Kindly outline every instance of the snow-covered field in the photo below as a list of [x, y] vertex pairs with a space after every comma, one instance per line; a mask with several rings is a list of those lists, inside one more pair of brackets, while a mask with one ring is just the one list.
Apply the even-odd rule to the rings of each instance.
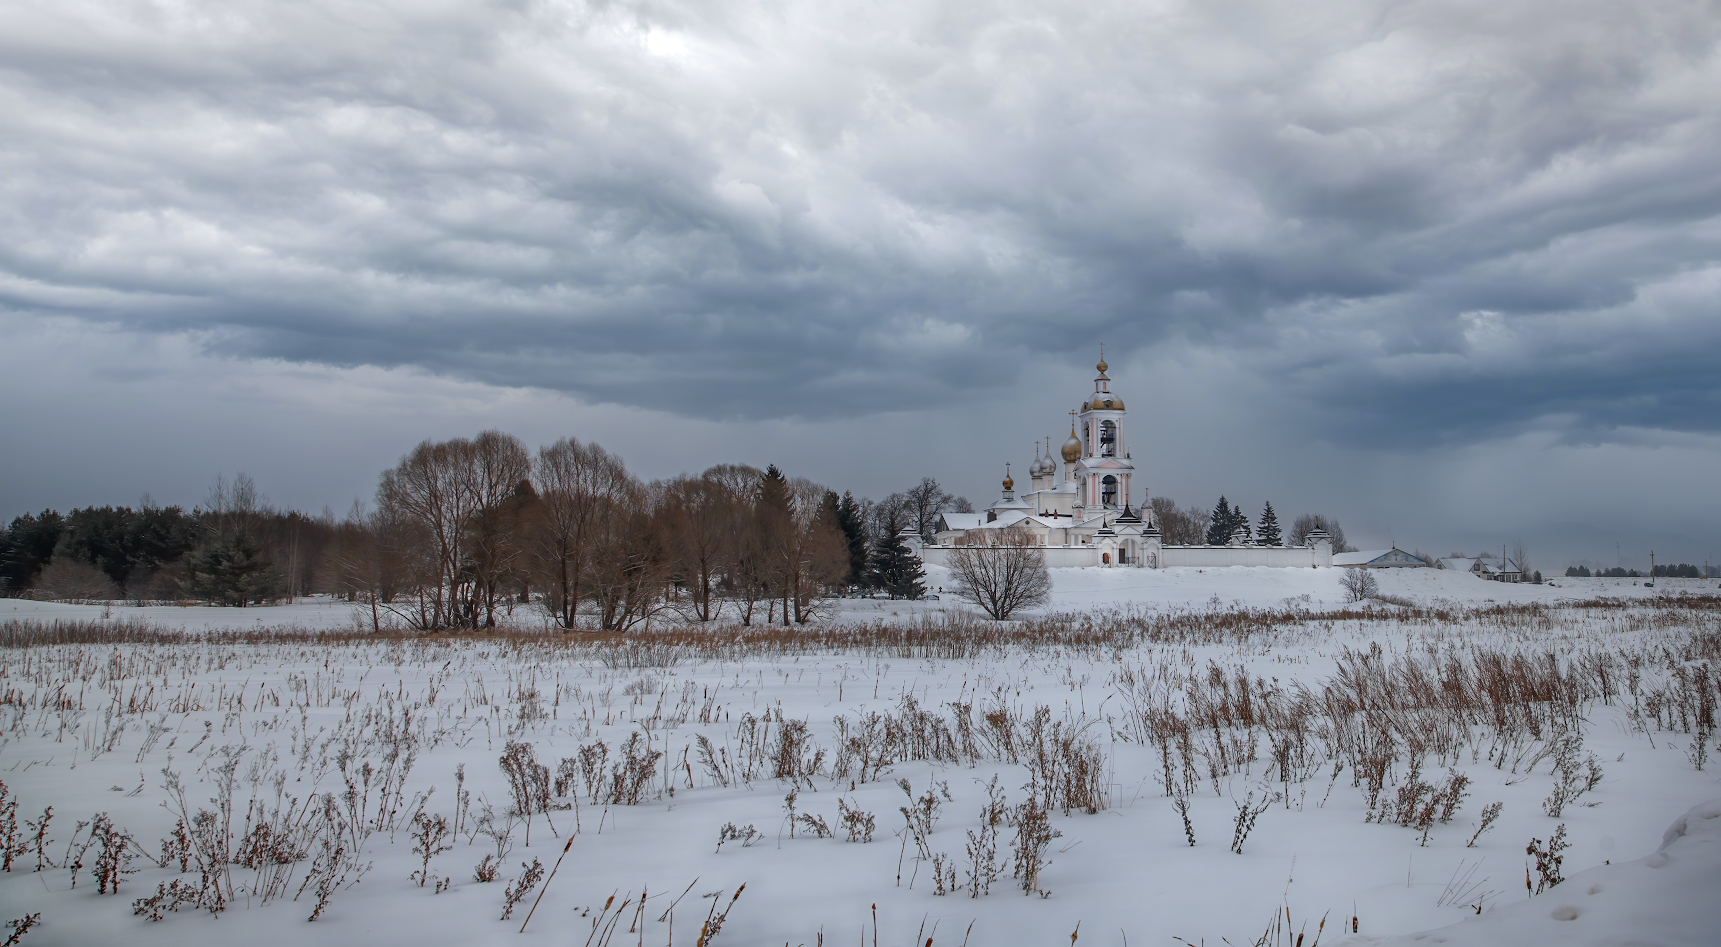
[[[130, 608], [0, 601], [0, 770], [26, 851], [0, 877], [0, 921], [40, 913], [24, 944], [291, 942], [457, 944], [504, 938], [526, 944], [695, 944], [712, 909], [729, 914], [712, 944], [1071, 944], [1102, 944], [1255, 943], [1273, 921], [1329, 942], [1381, 943], [1431, 928], [1455, 943], [1713, 943], [1721, 918], [1720, 769], [1712, 719], [1721, 661], [1721, 603], [1713, 582], [1581, 580], [1515, 588], [1430, 570], [1381, 573], [1382, 592], [1416, 604], [1345, 612], [1336, 570], [1117, 570], [1057, 570], [1052, 617], [999, 629], [963, 616], [954, 602], [846, 601], [823, 629], [684, 631], [630, 641], [526, 634], [375, 638], [352, 634], [351, 606], [321, 600], [267, 609]], [[1527, 846], [1564, 826], [1563, 884], [1526, 894]], [[513, 742], [547, 769], [548, 792], [526, 790], [527, 818], [500, 762]], [[1014, 869], [1039, 811], [1029, 801], [1049, 804], [1050, 839], [1030, 893]], [[417, 814], [448, 821], [452, 848], [432, 855], [422, 887], [413, 833]], [[502, 921], [506, 890], [535, 859], [548, 871], [573, 839], [559, 868]], [[873, 815], [873, 841], [848, 842], [844, 810]], [[901, 808], [934, 808], [924, 853]], [[45, 806], [54, 807], [43, 856], [27, 841]], [[119, 894], [98, 891], [103, 851], [121, 873]], [[997, 875], [977, 898], [973, 876], [990, 846]], [[504, 846], [499, 878], [481, 884], [474, 868]], [[101, 812], [112, 821], [104, 842], [78, 826]], [[188, 850], [163, 858], [184, 816]], [[1436, 796], [1466, 776], [1449, 814]], [[1239, 842], [1239, 803], [1259, 814]], [[759, 834], [718, 845], [724, 826]], [[1486, 806], [1499, 802], [1499, 817], [1477, 837]], [[205, 640], [206, 628], [248, 632]], [[312, 924], [321, 883], [330, 897]]]
[[[1036, 615], [1119, 607], [1156, 610], [1196, 607], [1278, 607], [1290, 601], [1301, 607], [1338, 607], [1348, 601], [1339, 584], [1343, 570], [1237, 567], [1217, 569], [1053, 569], [1053, 601]], [[1490, 583], [1466, 574], [1430, 569], [1376, 570], [1382, 594], [1409, 598], [1421, 605], [1473, 605], [1493, 603], [1570, 602], [1600, 598], [1649, 599], [1668, 594], [1721, 594], [1721, 580], [1657, 579], [1655, 588], [1633, 579], [1558, 579], [1547, 585]], [[255, 608], [73, 605], [17, 599], [0, 599], [0, 619], [96, 619], [105, 616], [136, 619], [180, 629], [225, 629], [289, 625], [310, 628], [346, 629], [366, 625], [369, 619], [345, 602], [317, 596], [289, 605]], [[925, 581], [932, 601], [839, 600], [833, 621], [871, 621], [969, 609], [940, 594], [948, 581], [948, 569], [931, 565]], [[523, 607], [509, 618], [516, 627], [541, 625], [542, 617]]]

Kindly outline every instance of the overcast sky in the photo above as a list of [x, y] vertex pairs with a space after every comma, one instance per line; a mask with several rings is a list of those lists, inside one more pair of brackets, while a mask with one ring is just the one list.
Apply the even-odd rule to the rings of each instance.
[[0, 17], [0, 515], [94, 503], [197, 502], [215, 474], [248, 471], [277, 505], [342, 511], [415, 442], [501, 427], [535, 445], [568, 435], [603, 443], [647, 478], [744, 460], [877, 497], [930, 474], [982, 505], [995, 497], [1005, 460], [1022, 472], [1038, 438], [1064, 435], [1102, 343], [1125, 401], [1139, 486], [1208, 508], [1222, 491], [1248, 508], [1336, 515], [1358, 545], [1470, 551], [1523, 539], [1542, 569], [1573, 561], [1721, 556], [1721, 3], [1673, 2], [845, 2], [91, 2], [12, 0]]

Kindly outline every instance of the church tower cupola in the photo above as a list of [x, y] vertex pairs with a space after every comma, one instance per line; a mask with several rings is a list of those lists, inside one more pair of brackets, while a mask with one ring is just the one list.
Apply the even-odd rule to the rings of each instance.
[[1081, 458], [1077, 475], [1084, 508], [1121, 509], [1128, 507], [1131, 498], [1130, 481], [1134, 471], [1125, 442], [1125, 406], [1122, 398], [1110, 391], [1110, 380], [1102, 346], [1093, 392], [1082, 405], [1079, 421], [1079, 450]]

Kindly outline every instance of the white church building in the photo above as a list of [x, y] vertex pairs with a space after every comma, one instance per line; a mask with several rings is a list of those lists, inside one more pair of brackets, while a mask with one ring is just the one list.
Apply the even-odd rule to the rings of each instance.
[[1122, 397], [1111, 391], [1107, 364], [1101, 357], [1093, 391], [1072, 414], [1071, 434], [1059, 451], [1062, 463], [1036, 448], [1036, 458], [1029, 467], [1030, 488], [1018, 495], [1007, 465], [1001, 498], [979, 513], [942, 513], [933, 543], [922, 543], [919, 535], [904, 535], [925, 563], [943, 565], [951, 549], [974, 543], [984, 531], [1016, 528], [1026, 532], [1044, 551], [1048, 567], [1140, 567], [1144, 568], [1250, 566], [1315, 567], [1332, 565], [1331, 543], [1324, 531], [1310, 533], [1307, 547], [1254, 545], [1239, 529], [1228, 546], [1165, 546], [1146, 501], [1145, 487], [1141, 507], [1131, 506], [1132, 484], [1135, 470], [1126, 435], [1126, 409]]

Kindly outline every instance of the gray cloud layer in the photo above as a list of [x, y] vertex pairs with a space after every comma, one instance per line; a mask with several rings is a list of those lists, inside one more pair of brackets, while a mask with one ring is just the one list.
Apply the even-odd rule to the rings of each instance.
[[715, 419], [842, 418], [913, 407], [1020, 380], [1037, 358], [1084, 362], [1101, 338], [1122, 356], [1178, 342], [1213, 348], [1284, 396], [1270, 407], [1305, 436], [1357, 447], [1463, 443], [1545, 429], [1576, 442], [1617, 440], [1622, 430], [1716, 432], [1721, 382], [1721, 103], [1721, 8], [1710, 2], [1332, 3], [258, 3], [16, 3], [0, 14], [0, 305], [23, 317], [70, 316], [148, 333], [193, 333], [214, 353], [338, 365], [417, 366], [455, 377]]

